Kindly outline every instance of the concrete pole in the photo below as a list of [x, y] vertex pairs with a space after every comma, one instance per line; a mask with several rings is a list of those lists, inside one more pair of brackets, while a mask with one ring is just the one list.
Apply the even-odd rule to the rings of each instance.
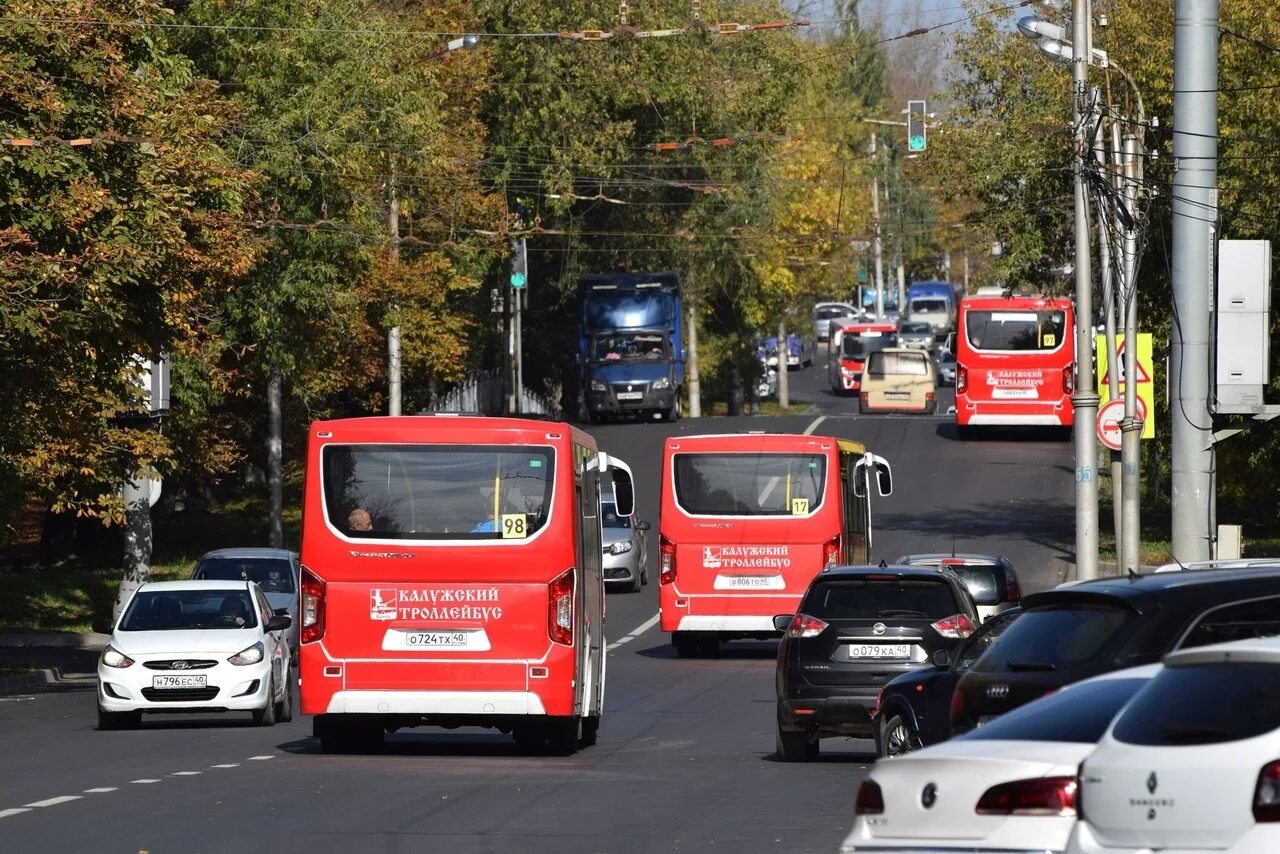
[[688, 360], [686, 365], [689, 399], [689, 418], [701, 418], [700, 403], [700, 378], [698, 356], [697, 323], [697, 316], [694, 301], [691, 297], [688, 303], [686, 329], [688, 341]]
[[1098, 396], [1095, 390], [1093, 362], [1093, 300], [1090, 261], [1090, 243], [1084, 168], [1084, 155], [1090, 142], [1087, 133], [1092, 108], [1088, 86], [1088, 62], [1090, 54], [1090, 12], [1088, 0], [1072, 0], [1073, 86], [1072, 90], [1074, 141], [1075, 274], [1077, 343], [1077, 372], [1075, 392], [1072, 396], [1074, 415], [1074, 437], [1076, 472], [1076, 579], [1090, 579], [1098, 576], [1098, 501], [1096, 469], [1097, 454], [1096, 421]]
[[870, 142], [870, 151], [873, 162], [872, 196], [873, 208], [874, 236], [873, 235], [875, 278], [874, 283], [876, 316], [883, 316], [884, 310], [884, 283], [878, 178], [876, 134], [872, 132]]
[[515, 309], [513, 327], [513, 331], [515, 366], [515, 404], [514, 411], [517, 415], [523, 412], [523, 388], [522, 333], [522, 319], [525, 298], [524, 294], [525, 288], [513, 288], [513, 296]]
[[[1103, 288], [1103, 299], [1105, 323], [1105, 345], [1108, 358], [1107, 384], [1110, 400], [1118, 399], [1118, 366], [1112, 364], [1116, 350], [1116, 301], [1119, 288], [1115, 287], [1115, 282], [1122, 273], [1118, 267], [1113, 276], [1110, 232], [1108, 226], [1110, 205], [1100, 204], [1096, 216], [1099, 250], [1100, 278]], [[1110, 450], [1110, 482], [1112, 491], [1113, 528], [1118, 562], [1123, 528], [1121, 455], [1119, 451]], [[1095, 154], [1101, 163], [1119, 165], [1119, 156], [1109, 157], [1103, 127], [1100, 123], [1095, 134], [1094, 143]], [[1118, 123], [1110, 122], [1111, 126], [1118, 131]], [[1114, 228], [1114, 217], [1111, 221]]]
[[1172, 277], [1173, 317], [1170, 347], [1170, 368], [1172, 485], [1171, 548], [1175, 561], [1186, 562], [1211, 558], [1216, 510], [1213, 479], [1214, 453], [1211, 416], [1208, 410], [1210, 307], [1214, 269], [1217, 211], [1217, 117], [1219, 0], [1175, 0], [1174, 51], [1172, 233]]
[[[401, 368], [402, 364], [401, 341], [401, 330], [397, 318], [394, 325], [388, 330], [388, 383], [389, 403], [388, 414], [392, 416], [401, 415]], [[389, 201], [388, 224], [391, 239], [390, 252], [392, 261], [399, 261], [399, 205], [397, 192], [393, 177], [389, 192]], [[391, 308], [393, 315], [398, 314], [398, 307], [393, 304]]]
[[778, 401], [780, 408], [785, 409], [789, 408], [789, 377], [788, 372], [789, 350], [788, 346], [785, 320], [779, 320], [777, 331], [778, 337]]
[[152, 551], [152, 528], [150, 512], [150, 486], [148, 478], [140, 471], [122, 485], [122, 494], [125, 511], [123, 562], [124, 575], [113, 610], [113, 623], [118, 617], [131, 596], [143, 584], [152, 581], [149, 564]]
[[267, 465], [269, 498], [268, 543], [271, 548], [283, 548], [283, 447], [282, 424], [282, 375], [278, 366], [273, 364], [270, 370], [268, 381], [268, 416]]
[[[1138, 339], [1136, 276], [1137, 266], [1137, 237], [1136, 223], [1125, 230], [1123, 256], [1125, 271], [1125, 334], [1124, 375], [1126, 380], [1124, 395], [1124, 417], [1121, 422], [1122, 448], [1123, 539], [1119, 553], [1121, 573], [1137, 573], [1140, 560], [1140, 445], [1143, 422], [1137, 411], [1137, 361]], [[1133, 134], [1127, 134], [1124, 143], [1125, 202], [1131, 215], [1136, 217], [1140, 170], [1138, 144]]]

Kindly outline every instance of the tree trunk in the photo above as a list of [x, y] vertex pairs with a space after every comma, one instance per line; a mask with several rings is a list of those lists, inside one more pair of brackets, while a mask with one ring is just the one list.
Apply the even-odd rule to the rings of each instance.
[[283, 548], [283, 494], [281, 392], [282, 378], [279, 368], [273, 364], [268, 381], [268, 409], [267, 472], [269, 495], [269, 545], [274, 548]]
[[789, 351], [785, 320], [779, 320], [778, 327], [778, 400], [779, 406], [783, 409], [789, 408], [789, 380], [788, 373]]

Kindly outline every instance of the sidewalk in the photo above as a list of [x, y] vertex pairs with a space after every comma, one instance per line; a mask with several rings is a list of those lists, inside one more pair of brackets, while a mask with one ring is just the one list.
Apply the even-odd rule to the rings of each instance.
[[86, 682], [95, 677], [98, 655], [109, 639], [109, 635], [98, 633], [81, 634], [61, 632], [0, 631], [0, 661], [19, 671], [0, 676], [0, 696], [29, 692], [55, 685], [76, 682]]

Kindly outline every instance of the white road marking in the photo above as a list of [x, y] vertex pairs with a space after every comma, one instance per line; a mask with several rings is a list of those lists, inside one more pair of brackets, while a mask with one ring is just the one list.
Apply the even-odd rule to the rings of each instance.
[[39, 808], [53, 806], [83, 798], [82, 795], [75, 795], [73, 796], [60, 796], [26, 804], [25, 806], [31, 808]]
[[130, 781], [131, 783], [138, 784], [150, 784], [162, 782], [160, 779], [143, 778]]
[[85, 794], [107, 793], [117, 791], [119, 787], [99, 787], [84, 790]]
[[178, 772], [173, 772], [168, 776], [195, 776], [204, 773], [200, 771], [180, 771]]
[[824, 416], [819, 416], [812, 422], [808, 426], [803, 432], [804, 435], [812, 435], [814, 431], [826, 418], [828, 416], [822, 415]]
[[239, 767], [239, 763], [229, 763], [227, 764], [220, 764], [209, 766], [212, 768], [232, 768]]
[[606, 651], [611, 651], [639, 637], [659, 622], [660, 615], [654, 614], [651, 618], [624, 637], [606, 646]]
[[269, 760], [273, 758], [273, 755], [260, 755], [254, 756], [248, 758], [249, 760], [254, 761]]
[[28, 808], [13, 808], [12, 809], [0, 810], [0, 819], [30, 811]]

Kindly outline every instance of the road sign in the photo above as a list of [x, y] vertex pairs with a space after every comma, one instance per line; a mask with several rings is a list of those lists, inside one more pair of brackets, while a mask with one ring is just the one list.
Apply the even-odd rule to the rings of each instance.
[[[1109, 359], [1104, 335], [1099, 335], [1096, 340], [1098, 393], [1100, 407], [1110, 401], [1109, 386], [1109, 373], [1113, 368], [1118, 371], [1118, 392], [1123, 396], [1126, 379], [1123, 374], [1125, 343], [1123, 334], [1116, 334], [1116, 356]], [[1139, 402], [1139, 413], [1154, 413], [1154, 374], [1152, 333], [1138, 333], [1138, 338], [1136, 390]], [[1141, 435], [1143, 439], [1150, 439], [1155, 437], [1155, 419], [1144, 416], [1144, 423]]]
[[[1098, 438], [1105, 446], [1115, 451], [1121, 450], [1122, 444], [1120, 424], [1124, 417], [1124, 400], [1116, 399], [1108, 402], [1100, 407], [1097, 414], [1096, 427]], [[1137, 398], [1137, 416], [1144, 421], [1144, 425], [1148, 421], [1146, 408], [1142, 398]]]

